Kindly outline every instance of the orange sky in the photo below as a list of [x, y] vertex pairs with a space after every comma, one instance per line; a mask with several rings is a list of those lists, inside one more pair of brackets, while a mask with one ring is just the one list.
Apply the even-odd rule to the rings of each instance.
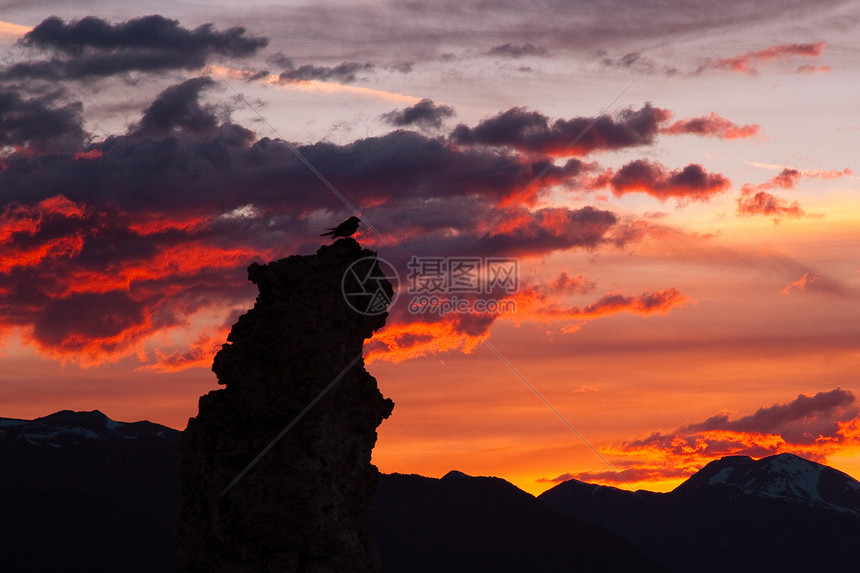
[[[537, 4], [529, 14], [503, 2], [487, 15], [465, 9], [460, 17], [425, 6], [419, 19], [395, 2], [360, 7], [328, 0], [311, 12], [289, 1], [276, 8], [217, 2], [207, 9], [154, 3], [140, 13], [99, 1], [92, 8], [102, 22], [59, 2], [13, 8], [0, 24], [0, 40], [7, 52], [0, 76], [0, 190], [0, 417], [34, 418], [62, 409], [101, 410], [116, 420], [152, 420], [181, 429], [196, 412], [197, 397], [218, 385], [208, 366], [237, 317], [254, 303], [255, 290], [245, 277], [248, 264], [316, 251], [320, 232], [358, 211], [365, 223], [356, 237], [398, 271], [400, 295], [385, 326], [366, 347], [367, 367], [397, 406], [380, 428], [374, 460], [382, 471], [441, 476], [452, 469], [507, 479], [535, 494], [566, 478], [665, 491], [720, 455], [793, 452], [860, 477], [860, 382], [860, 203], [856, 159], [860, 150], [853, 92], [858, 73], [856, 37], [832, 24], [841, 12], [760, 1], [737, 20], [728, 8], [678, 15], [618, 0], [618, 7], [585, 15]], [[416, 312], [409, 277], [412, 257], [516, 261], [516, 288], [438, 295], [470, 306], [462, 312]], [[151, 46], [133, 42], [135, 26], [150, 30]], [[506, 303], [504, 310], [477, 311], [474, 303]]]

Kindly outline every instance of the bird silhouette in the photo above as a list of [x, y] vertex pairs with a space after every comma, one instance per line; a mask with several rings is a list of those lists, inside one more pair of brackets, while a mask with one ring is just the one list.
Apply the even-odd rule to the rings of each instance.
[[333, 228], [329, 228], [327, 232], [320, 235], [321, 236], [332, 236], [333, 239], [339, 237], [348, 237], [357, 232], [359, 226], [360, 220], [358, 217], [353, 216], [348, 219], [337, 226]]

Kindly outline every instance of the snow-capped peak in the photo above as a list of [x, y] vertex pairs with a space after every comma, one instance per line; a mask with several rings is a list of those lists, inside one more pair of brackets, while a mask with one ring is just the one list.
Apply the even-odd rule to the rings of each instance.
[[767, 480], [763, 485], [766, 492], [778, 495], [790, 494], [797, 497], [805, 497], [817, 501], [822, 501], [818, 486], [823, 466], [791, 454], [782, 454], [760, 460], [767, 463]]
[[678, 488], [681, 492], [694, 490], [704, 487], [722, 487], [747, 495], [818, 505], [839, 511], [848, 511], [860, 514], [860, 483], [842, 472], [792, 454], [785, 453], [756, 460], [746, 456], [729, 456], [710, 463]]

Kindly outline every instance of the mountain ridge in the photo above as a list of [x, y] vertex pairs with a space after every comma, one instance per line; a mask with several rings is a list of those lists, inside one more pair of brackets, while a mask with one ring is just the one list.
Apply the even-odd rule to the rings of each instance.
[[[842, 472], [789, 453], [758, 459], [735, 455], [711, 462], [671, 492], [630, 491], [574, 480], [564, 482], [536, 497], [495, 476], [471, 476], [454, 469], [441, 478], [383, 473], [377, 496], [363, 521], [380, 549], [384, 572], [414, 570], [476, 571], [485, 565], [499, 571], [512, 571], [531, 561], [537, 571], [565, 570], [572, 562], [585, 571], [610, 571], [621, 562], [635, 570], [682, 571], [850, 570], [860, 559], [860, 482]], [[149, 422], [115, 422], [98, 410], [80, 413], [66, 410], [31, 420], [0, 418], [0, 501], [6, 510], [0, 528], [0, 570], [109, 571], [117, 563], [127, 563], [126, 571], [175, 571], [173, 529], [178, 510], [178, 430]]]
[[788, 453], [754, 460], [746, 456], [729, 456], [710, 463], [672, 491], [667, 493], [633, 492], [571, 480], [558, 485], [538, 496], [539, 500], [561, 513], [610, 530], [647, 553], [670, 570], [679, 572], [714, 571], [752, 572], [785, 570], [852, 571], [860, 560], [860, 498], [857, 494], [860, 482], [842, 472]]

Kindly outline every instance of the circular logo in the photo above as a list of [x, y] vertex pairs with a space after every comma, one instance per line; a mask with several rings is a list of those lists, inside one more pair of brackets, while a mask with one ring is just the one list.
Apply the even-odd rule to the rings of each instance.
[[384, 260], [376, 257], [364, 257], [353, 262], [346, 270], [342, 279], [342, 293], [346, 302], [352, 309], [361, 314], [371, 316], [382, 314], [386, 312], [388, 307], [396, 300], [399, 283], [399, 278], [395, 269], [391, 264]]

